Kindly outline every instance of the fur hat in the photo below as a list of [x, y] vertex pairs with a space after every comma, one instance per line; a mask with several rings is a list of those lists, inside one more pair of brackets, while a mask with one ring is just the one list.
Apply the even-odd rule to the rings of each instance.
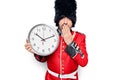
[[72, 26], [73, 28], [76, 22], [76, 9], [77, 9], [76, 5], [77, 7], [76, 2], [75, 0], [56, 0], [55, 3], [55, 16], [54, 21], [56, 24], [57, 27], [59, 24], [59, 20], [65, 17], [69, 18], [70, 19], [71, 19], [73, 25]]

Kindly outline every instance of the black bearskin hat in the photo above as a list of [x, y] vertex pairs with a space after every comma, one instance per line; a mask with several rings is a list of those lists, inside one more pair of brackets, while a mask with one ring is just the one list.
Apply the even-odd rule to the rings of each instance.
[[73, 25], [72, 26], [73, 28], [76, 22], [76, 9], [77, 9], [76, 5], [77, 7], [76, 2], [75, 0], [56, 0], [55, 3], [55, 17], [54, 21], [56, 24], [57, 27], [59, 24], [59, 20], [65, 17], [69, 18], [71, 20]]

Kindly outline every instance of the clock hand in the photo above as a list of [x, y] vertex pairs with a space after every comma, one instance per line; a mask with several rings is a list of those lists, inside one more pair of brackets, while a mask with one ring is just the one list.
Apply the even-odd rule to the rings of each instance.
[[52, 35], [52, 36], [45, 38], [44, 40], [54, 37], [56, 35]]
[[42, 41], [45, 41], [45, 39], [44, 39], [36, 33], [35, 35], [42, 39]]

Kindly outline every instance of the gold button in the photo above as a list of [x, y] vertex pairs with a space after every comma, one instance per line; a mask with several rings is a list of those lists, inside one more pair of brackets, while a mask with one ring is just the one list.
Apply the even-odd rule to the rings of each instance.
[[61, 61], [64, 62], [64, 60]]
[[64, 52], [64, 50], [61, 51]]
[[64, 65], [65, 64], [62, 64], [62, 68]]
[[62, 46], [63, 48], [65, 47], [63, 46]]
[[64, 71], [61, 72], [64, 73]]
[[62, 70], [64, 70], [64, 67], [62, 67]]

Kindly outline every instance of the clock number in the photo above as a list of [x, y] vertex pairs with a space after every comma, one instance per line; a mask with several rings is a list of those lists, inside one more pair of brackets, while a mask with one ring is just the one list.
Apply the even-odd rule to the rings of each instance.
[[36, 46], [35, 42], [33, 45], [34, 46]]
[[56, 39], [54, 39], [54, 42], [56, 42]]
[[35, 35], [36, 35], [35, 31], [34, 34]]
[[41, 29], [37, 28], [37, 32], [40, 32], [40, 30]]
[[32, 37], [32, 40], [34, 40], [34, 37]]
[[43, 50], [42, 48], [42, 52], [45, 52], [44, 48]]
[[52, 45], [52, 48], [54, 48], [54, 45]]
[[39, 47], [36, 48], [39, 50]]
[[42, 27], [42, 30], [45, 31], [46, 29], [46, 27]]
[[48, 51], [50, 51], [50, 48], [48, 48]]
[[51, 32], [51, 30], [48, 31]]

